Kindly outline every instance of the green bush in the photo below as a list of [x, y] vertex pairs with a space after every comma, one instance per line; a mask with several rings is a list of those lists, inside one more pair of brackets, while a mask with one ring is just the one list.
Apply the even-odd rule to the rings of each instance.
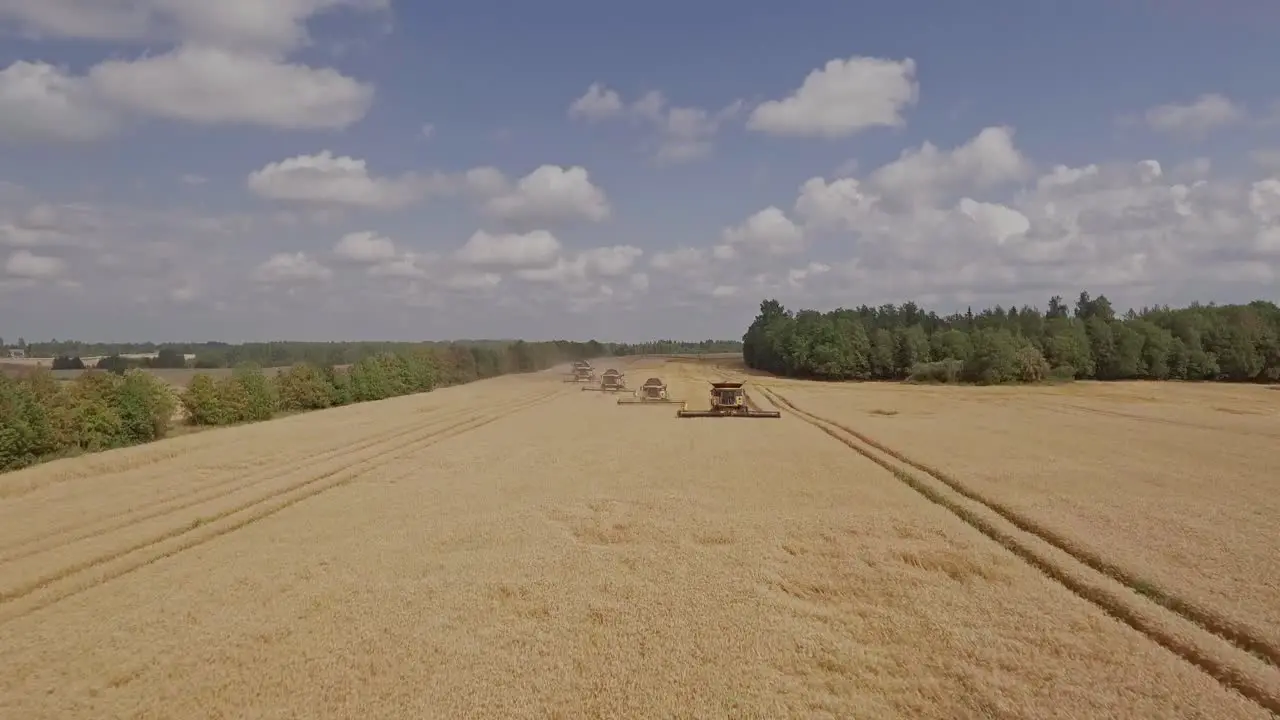
[[940, 361], [925, 363], [918, 363], [913, 366], [908, 380], [917, 383], [956, 383], [960, 381], [964, 364], [961, 360], [954, 359], [945, 359]]
[[238, 421], [260, 421], [272, 418], [278, 407], [278, 397], [274, 383], [266, 376], [261, 368], [254, 364], [245, 364], [236, 368], [230, 379], [242, 388], [245, 401]]
[[116, 389], [117, 395], [115, 406], [122, 425], [121, 444], [137, 444], [163, 438], [170, 428], [177, 401], [166, 384], [155, 376], [143, 370], [132, 369], [125, 372]]
[[1056, 383], [1065, 383], [1075, 381], [1077, 373], [1075, 368], [1069, 365], [1061, 365], [1056, 367], [1051, 368], [1048, 378], [1049, 382]]
[[217, 393], [217, 406], [219, 410], [219, 425], [228, 425], [245, 421], [251, 416], [249, 407], [251, 402], [248, 391], [243, 384], [237, 381], [234, 377], [228, 376], [217, 381], [216, 389]]
[[286, 371], [276, 375], [276, 384], [280, 409], [287, 411], [302, 411], [327, 408], [334, 404], [334, 388], [321, 369], [309, 363], [296, 363]]
[[354, 393], [351, 382], [350, 372], [330, 366], [326, 366], [323, 373], [331, 388], [332, 405], [337, 406], [347, 405], [354, 402]]
[[110, 371], [87, 371], [70, 383], [67, 389], [68, 400], [59, 419], [66, 441], [74, 448], [85, 451], [96, 451], [123, 446], [125, 436], [124, 423], [117, 405], [123, 375]]
[[380, 400], [391, 396], [385, 362], [376, 356], [362, 359], [350, 367], [347, 373], [350, 383], [352, 402], [364, 402]]
[[58, 448], [53, 425], [46, 407], [41, 404], [30, 383], [0, 374], [0, 470], [10, 470], [33, 464], [43, 457], [54, 453]]
[[187, 423], [200, 426], [209, 426], [225, 424], [224, 415], [217, 383], [210, 375], [203, 373], [196, 373], [180, 397]]

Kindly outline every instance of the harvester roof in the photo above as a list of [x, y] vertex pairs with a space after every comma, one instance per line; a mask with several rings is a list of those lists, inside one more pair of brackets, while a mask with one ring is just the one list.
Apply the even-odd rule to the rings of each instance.
[[621, 373], [617, 370], [612, 368], [605, 371], [604, 374], [606, 376], [616, 377], [617, 376], [621, 376]]
[[644, 382], [643, 386], [648, 387], [660, 387], [664, 385], [663, 381], [656, 377], [651, 377]]
[[742, 387], [745, 383], [741, 382], [712, 382], [711, 384], [714, 389], [737, 389]]

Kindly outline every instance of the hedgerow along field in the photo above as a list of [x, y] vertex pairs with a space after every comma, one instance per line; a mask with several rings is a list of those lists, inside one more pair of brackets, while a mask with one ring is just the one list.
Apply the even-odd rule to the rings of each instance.
[[[899, 385], [832, 385], [751, 375], [724, 357], [711, 360], [616, 360], [633, 384], [653, 374], [668, 380], [672, 396], [705, 408], [707, 380], [745, 376], [759, 404], [783, 410], [782, 420], [677, 420], [672, 407], [626, 407], [562, 381], [563, 370], [506, 376], [49, 463], [0, 476], [0, 657], [11, 679], [0, 688], [0, 715], [29, 718], [299, 714], [309, 717], [623, 716], [850, 717], [1268, 717], [1279, 687], [1274, 666], [1079, 560], [994, 511], [1000, 501], [1070, 520], [1078, 505], [1036, 484], [994, 487], [964, 460], [934, 468], [991, 495], [983, 505], [848, 434], [837, 422], [913, 459], [925, 442], [954, 450], [1000, 417], [980, 414], [972, 428], [946, 420], [965, 403], [1027, 413], [1038, 401], [1009, 403], [1023, 392], [1134, 415], [1114, 394], [1139, 386], [1083, 384], [1042, 389], [925, 388]], [[1112, 414], [1104, 433], [1126, 437], [1131, 458], [1155, 454], [1170, 441], [1151, 438], [1148, 420]], [[1188, 480], [1189, 472], [1164, 489], [1165, 496], [1208, 505], [1249, 489], [1248, 479], [1220, 473], [1216, 497]], [[1217, 406], [1256, 411], [1237, 386], [1193, 386]], [[1076, 462], [1104, 468], [1113, 450], [1082, 434]], [[1262, 542], [1237, 547], [1243, 565], [1253, 556], [1263, 585], [1275, 585]], [[1158, 503], [1123, 494], [1128, 475], [1108, 476], [1137, 523]], [[1136, 544], [1157, 548], [1176, 543], [1179, 528], [1151, 523]], [[1190, 589], [1201, 569], [1167, 563], [1162, 570]], [[1215, 416], [1230, 424], [1251, 416], [1221, 411]]]

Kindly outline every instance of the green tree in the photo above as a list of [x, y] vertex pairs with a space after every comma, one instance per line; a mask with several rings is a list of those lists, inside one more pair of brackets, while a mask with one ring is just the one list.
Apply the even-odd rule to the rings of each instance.
[[226, 411], [221, 404], [221, 397], [217, 383], [209, 374], [197, 373], [191, 379], [185, 390], [179, 397], [187, 422], [194, 425], [207, 426], [221, 425], [229, 422]]

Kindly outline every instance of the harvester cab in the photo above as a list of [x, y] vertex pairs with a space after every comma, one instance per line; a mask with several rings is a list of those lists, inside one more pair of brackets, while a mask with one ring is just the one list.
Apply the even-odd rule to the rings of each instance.
[[680, 409], [676, 416], [686, 418], [709, 417], [742, 417], [765, 418], [781, 418], [781, 413], [777, 411], [766, 411], [755, 408], [747, 395], [742, 382], [712, 382], [710, 393], [710, 409], [705, 411]]
[[660, 378], [652, 377], [644, 382], [632, 398], [620, 398], [617, 404], [650, 404], [654, 403], [663, 404], [683, 404], [682, 401], [669, 399], [667, 385]]

